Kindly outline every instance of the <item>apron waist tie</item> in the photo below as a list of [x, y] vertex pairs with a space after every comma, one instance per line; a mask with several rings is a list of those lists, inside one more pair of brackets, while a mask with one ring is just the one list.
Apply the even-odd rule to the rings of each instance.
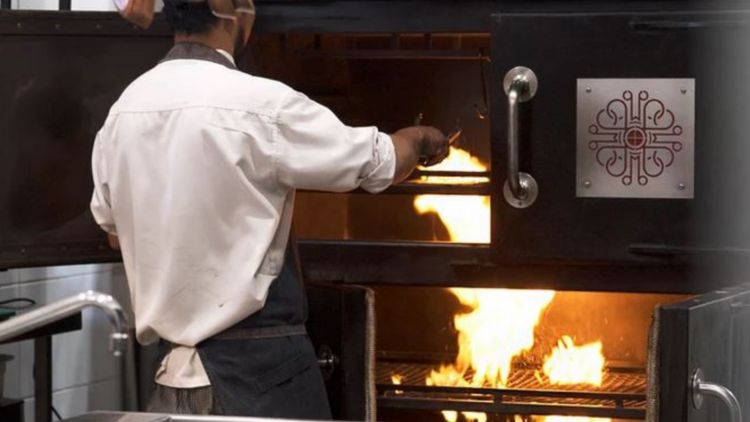
[[252, 328], [242, 327], [230, 328], [211, 337], [211, 339], [218, 340], [240, 340], [267, 339], [307, 334], [306, 328], [304, 324], [292, 325]]

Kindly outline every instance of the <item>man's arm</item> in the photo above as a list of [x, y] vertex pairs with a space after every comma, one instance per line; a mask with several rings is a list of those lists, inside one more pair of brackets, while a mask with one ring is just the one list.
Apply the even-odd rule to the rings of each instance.
[[278, 115], [278, 134], [274, 139], [273, 162], [276, 166], [278, 179], [283, 185], [299, 189], [339, 192], [346, 192], [360, 187], [372, 193], [380, 192], [392, 184], [404, 180], [423, 158], [425, 165], [435, 165], [448, 155], [448, 142], [439, 130], [420, 126], [403, 129], [392, 135], [381, 134], [376, 127], [350, 127], [341, 122], [332, 111], [297, 92], [291, 92], [283, 102]]

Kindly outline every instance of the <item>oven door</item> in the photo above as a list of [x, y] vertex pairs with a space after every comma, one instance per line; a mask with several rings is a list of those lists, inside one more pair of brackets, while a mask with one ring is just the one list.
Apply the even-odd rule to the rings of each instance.
[[[750, 175], [746, 162], [750, 149], [745, 134], [750, 126], [740, 110], [748, 110], [750, 91], [749, 77], [750, 49], [744, 47], [750, 19], [747, 12], [729, 12], [498, 14], [493, 16], [492, 138], [493, 218], [492, 236], [494, 261], [517, 280], [526, 278], [532, 284], [544, 278], [555, 287], [598, 289], [597, 280], [623, 280], [632, 289], [635, 277], [647, 274], [654, 279], [638, 287], [643, 290], [686, 290], [659, 284], [673, 278], [686, 282], [686, 265], [708, 265], [726, 269], [747, 258], [750, 245], [750, 190], [745, 187]], [[593, 280], [594, 285], [565, 285], [571, 280]], [[700, 286], [687, 290], [706, 291]]]
[[[725, 400], [733, 402], [731, 395], [737, 400], [745, 419], [750, 415], [750, 315], [750, 283], [702, 295], [686, 301], [658, 309], [653, 324], [649, 363], [649, 403], [651, 416], [659, 416], [654, 421], [688, 421], [692, 422], [715, 421], [733, 421], [731, 407]], [[707, 392], [701, 393], [698, 387], [699, 380]], [[725, 399], [720, 398], [717, 394], [723, 394]]]
[[319, 364], [323, 373], [334, 419], [354, 421], [375, 421], [375, 384], [374, 380], [375, 350], [375, 328], [374, 293], [369, 289], [358, 286], [342, 286], [319, 284], [307, 284], [309, 311], [307, 326], [308, 333], [318, 353]]

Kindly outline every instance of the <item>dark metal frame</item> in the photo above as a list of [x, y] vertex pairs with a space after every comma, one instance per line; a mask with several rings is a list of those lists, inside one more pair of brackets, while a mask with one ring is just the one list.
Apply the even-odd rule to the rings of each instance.
[[[550, 264], [496, 265], [491, 260], [491, 245], [415, 242], [387, 242], [299, 240], [300, 255], [306, 280], [318, 282], [338, 282], [352, 284], [395, 285], [399, 286], [488, 287], [550, 289], [577, 291], [636, 292], [665, 293], [704, 292], [716, 287], [697, 279], [703, 267], [690, 266], [576, 265], [562, 263]], [[730, 284], [737, 281], [713, 271], [710, 275]], [[728, 265], [727, 272], [733, 268]]]
[[[692, 270], [684, 266], [680, 255], [670, 260], [670, 265], [609, 266], [547, 262], [507, 263], [493, 265], [488, 247], [481, 245], [449, 245], [418, 243], [360, 242], [339, 241], [335, 242], [303, 241], [301, 246], [303, 262], [310, 280], [368, 284], [496, 286], [528, 288], [533, 287], [579, 290], [666, 292], [699, 292], [709, 287], [694, 286], [686, 282]], [[303, 32], [332, 34], [357, 33], [487, 33], [491, 23], [491, 13], [499, 10], [600, 9], [665, 9], [685, 7], [684, 2], [619, 1], [615, 2], [527, 2], [471, 0], [464, 2], [414, 0], [407, 1], [352, 0], [304, 2], [260, 0], [259, 5], [258, 33]], [[171, 37], [171, 30], [163, 20], [157, 18], [150, 29], [142, 30], [122, 19], [117, 13], [99, 12], [0, 11], [0, 36], [115, 36], [165, 39]], [[119, 253], [109, 250], [103, 236], [100, 240], [76, 244], [21, 245], [11, 252], [4, 252], [3, 265], [7, 267], [67, 264], [119, 261]], [[386, 194], [409, 194], [492, 195], [497, 200], [498, 189], [492, 182], [466, 185], [430, 185], [411, 181], [387, 190]], [[462, 173], [475, 178], [476, 173]], [[456, 176], [455, 172], [440, 174]], [[606, 276], [607, 283], [600, 282]]]
[[55, 323], [33, 331], [2, 343], [3, 344], [12, 343], [30, 339], [34, 341], [34, 396], [35, 400], [34, 407], [35, 413], [34, 422], [52, 422], [52, 416], [52, 336], [59, 334], [80, 330], [82, 326], [82, 315], [78, 313]]
[[[423, 397], [393, 396], [378, 396], [378, 406], [382, 408], [434, 410], [452, 410], [466, 412], [479, 412], [499, 414], [532, 415], [558, 415], [629, 419], [645, 419], [645, 409], [641, 407], [629, 407], [624, 404], [628, 401], [645, 401], [645, 394], [627, 394], [584, 392], [574, 392], [555, 390], [476, 389], [468, 388], [424, 386], [395, 386], [377, 385], [378, 389], [383, 391], [396, 390], [405, 394], [412, 392], [419, 392], [427, 394]], [[548, 398], [585, 399], [609, 401], [613, 403], [612, 407], [580, 405], [515, 403], [509, 400], [522, 397], [537, 398]], [[442, 393], [482, 395], [484, 399], [435, 398], [434, 396]]]
[[[684, 9], [688, 0], [655, 1], [645, 0], [620, 0], [603, 2], [592, 0], [573, 1], [569, 0], [532, 2], [519, 0], [470, 0], [459, 2], [440, 0], [389, 1], [385, 0], [319, 0], [313, 1], [257, 0], [258, 16], [255, 29], [256, 33], [303, 33], [356, 34], [371, 33], [390, 34], [429, 33], [433, 34], [448, 33], [490, 33], [492, 23], [491, 15], [500, 12], [526, 12], [625, 11], [629, 10], [652, 11], [662, 11]], [[101, 28], [90, 28], [92, 33], [105, 33], [111, 36], [113, 28], [119, 34], [126, 29], [131, 36], [135, 31], [142, 35], [149, 35], [169, 29], [162, 19], [155, 19], [154, 24], [149, 30], [141, 30], [126, 22], [113, 12], [72, 12], [62, 15], [53, 11], [13, 11], [11, 15], [15, 23], [29, 24], [42, 30], [36, 23], [27, 20], [58, 20], [66, 26], [72, 22], [84, 20], [100, 20]], [[710, 9], [721, 4], [723, 8], [741, 4], [742, 0], [723, 0], [711, 2], [706, 2], [690, 7]], [[59, 10], [70, 11], [71, 0], [60, 0]], [[0, 0], [0, 8], [10, 9], [10, 0]], [[54, 31], [38, 31], [34, 34], [46, 34]], [[76, 30], [88, 30], [85, 26]]]

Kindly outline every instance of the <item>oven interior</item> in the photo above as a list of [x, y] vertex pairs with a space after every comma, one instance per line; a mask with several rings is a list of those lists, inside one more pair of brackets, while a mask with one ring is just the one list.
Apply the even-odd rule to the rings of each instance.
[[[681, 295], [487, 289], [450, 289], [413, 287], [377, 287], [376, 292], [378, 417], [382, 420], [548, 421], [607, 421], [645, 418], [647, 396], [647, 367], [649, 356], [648, 335], [655, 306], [683, 301], [687, 296]], [[470, 357], [468, 364], [460, 358], [463, 353]], [[493, 377], [498, 370], [508, 378]], [[473, 380], [476, 373], [485, 371], [485, 375]]]

